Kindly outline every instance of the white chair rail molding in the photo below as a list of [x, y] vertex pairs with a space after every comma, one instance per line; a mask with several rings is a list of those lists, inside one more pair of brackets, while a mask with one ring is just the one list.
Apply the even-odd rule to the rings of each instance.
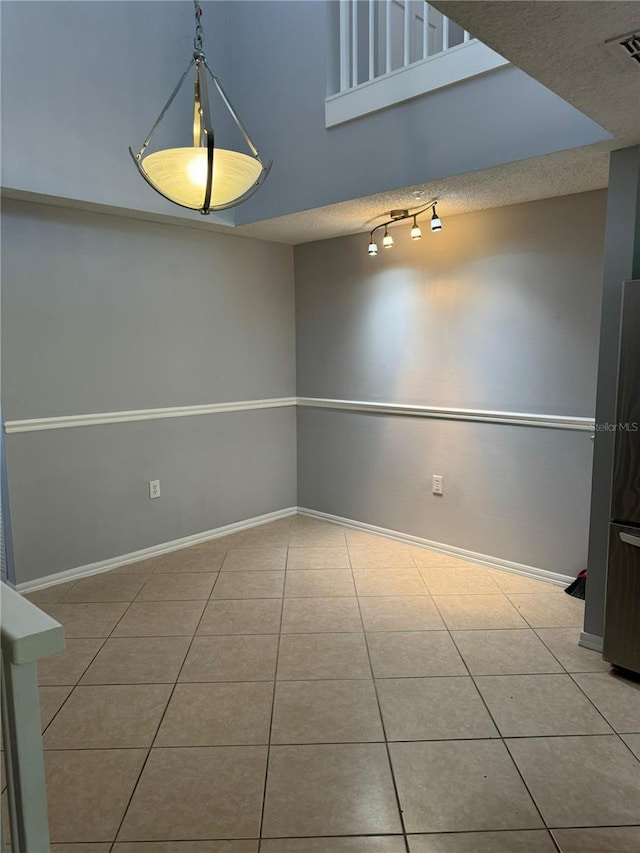
[[332, 409], [377, 414], [391, 414], [405, 417], [468, 421], [593, 432], [595, 428], [594, 418], [563, 415], [447, 407], [387, 402], [304, 397], [287, 397], [259, 400], [237, 401], [185, 406], [110, 412], [92, 413], [8, 421], [4, 421], [4, 430], [6, 434], [34, 432], [150, 420], [220, 414], [228, 412], [251, 411], [263, 409], [299, 407]]

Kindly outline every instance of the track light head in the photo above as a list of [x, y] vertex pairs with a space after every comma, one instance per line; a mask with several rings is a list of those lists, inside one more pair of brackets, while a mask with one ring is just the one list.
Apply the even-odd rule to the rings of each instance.
[[374, 256], [378, 254], [378, 247], [376, 242], [371, 238], [368, 249], [368, 253], [370, 256]]
[[411, 230], [410, 235], [412, 240], [417, 240], [421, 239], [422, 234], [421, 229], [417, 223], [417, 216], [414, 215], [413, 220], [414, 218], [413, 226]]
[[442, 225], [440, 220], [436, 212], [436, 208], [434, 204], [432, 217], [431, 222], [431, 228], [432, 232], [437, 232], [442, 230]]
[[394, 243], [393, 236], [389, 234], [387, 229], [385, 226], [385, 230], [383, 238], [383, 247], [388, 248], [393, 247]]

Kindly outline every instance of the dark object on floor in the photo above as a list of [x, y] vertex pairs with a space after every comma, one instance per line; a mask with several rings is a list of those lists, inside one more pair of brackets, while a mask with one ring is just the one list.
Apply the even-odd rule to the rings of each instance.
[[577, 577], [565, 590], [566, 593], [574, 597], [585, 600], [585, 591], [587, 570], [585, 569], [580, 571]]

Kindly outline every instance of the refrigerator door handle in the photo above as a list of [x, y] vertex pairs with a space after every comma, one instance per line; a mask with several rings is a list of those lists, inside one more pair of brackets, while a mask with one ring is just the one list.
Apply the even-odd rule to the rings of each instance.
[[621, 541], [627, 544], [640, 548], [640, 537], [629, 534], [624, 532], [620, 532], [619, 535]]

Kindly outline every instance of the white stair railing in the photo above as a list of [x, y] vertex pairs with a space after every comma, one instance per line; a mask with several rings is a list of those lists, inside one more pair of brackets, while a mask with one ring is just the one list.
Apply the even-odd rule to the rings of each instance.
[[470, 40], [471, 35], [422, 0], [339, 0], [339, 91], [344, 92], [451, 49]]
[[37, 672], [37, 659], [61, 651], [64, 647], [64, 631], [61, 625], [3, 582], [0, 586], [0, 603], [2, 659], [1, 677], [2, 699], [2, 735], [7, 782], [10, 830], [10, 839], [3, 833], [3, 840], [11, 843], [13, 853], [48, 853], [50, 847]]

